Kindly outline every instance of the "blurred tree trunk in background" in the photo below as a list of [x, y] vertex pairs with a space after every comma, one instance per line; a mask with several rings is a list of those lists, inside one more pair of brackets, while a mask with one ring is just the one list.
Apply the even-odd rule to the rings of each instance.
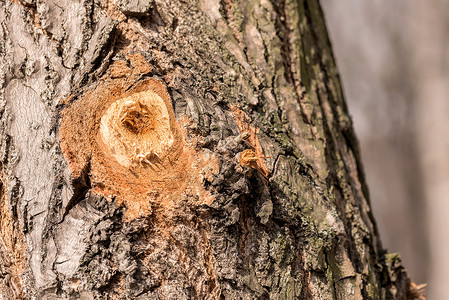
[[[84, 299], [411, 299], [416, 297], [398, 257], [384, 253], [370, 208], [356, 141], [343, 97], [321, 10], [317, 1], [129, 1], [17, 0], [0, 3], [0, 58], [1, 90], [0, 157], [1, 161], [0, 210], [0, 293], [3, 298]], [[148, 117], [154, 123], [150, 130], [164, 129], [150, 140], [147, 134], [125, 131], [138, 126], [149, 127], [141, 120]], [[124, 104], [127, 111], [109, 115], [109, 108]], [[133, 151], [123, 154], [118, 152], [122, 146]], [[136, 142], [128, 145], [124, 140], [134, 138]], [[127, 135], [110, 134], [114, 129]], [[150, 149], [142, 155], [138, 147]], [[124, 167], [128, 160], [137, 164]], [[157, 146], [164, 150], [155, 154]]]
[[449, 68], [449, 2], [444, 0], [420, 1], [416, 0], [382, 1], [347, 1], [341, 2], [322, 0], [337, 61], [344, 81], [349, 109], [353, 115], [355, 128], [361, 143], [362, 158], [366, 171], [373, 209], [385, 247], [391, 251], [400, 252], [411, 277], [420, 282], [429, 282], [428, 293], [430, 299], [447, 299], [449, 295], [446, 285], [449, 280], [449, 260], [446, 254], [449, 250], [449, 238], [446, 232], [449, 222], [448, 212], [449, 162], [448, 128]]
[[414, 80], [413, 82], [417, 99], [415, 111], [416, 115], [416, 125], [418, 140], [419, 160], [423, 174], [423, 179], [421, 183], [425, 197], [427, 209], [427, 219], [422, 211], [417, 213], [417, 220], [428, 220], [428, 231], [426, 235], [430, 243], [430, 260], [424, 259], [430, 264], [429, 285], [429, 299], [449, 299], [449, 291], [447, 287], [449, 280], [449, 258], [447, 254], [449, 250], [449, 237], [447, 228], [449, 228], [449, 133], [449, 0], [433, 0], [428, 2], [418, 2], [413, 8], [410, 18], [410, 23], [416, 31], [409, 39], [414, 42], [413, 60], [412, 67]]

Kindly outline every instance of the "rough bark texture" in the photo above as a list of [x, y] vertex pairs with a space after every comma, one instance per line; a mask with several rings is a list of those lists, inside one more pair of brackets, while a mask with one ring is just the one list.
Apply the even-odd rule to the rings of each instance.
[[[318, 2], [297, 0], [131, 1], [16, 0], [0, 2], [0, 81], [0, 155], [2, 174], [0, 200], [2, 234], [0, 248], [2, 298], [73, 299], [402, 299], [415, 297], [398, 257], [383, 252], [371, 213], [357, 146]], [[151, 128], [167, 134], [158, 141], [143, 135], [138, 123], [147, 118], [156, 118], [161, 111], [166, 113]], [[126, 138], [137, 135], [137, 142], [125, 143], [120, 134], [104, 134], [106, 124], [133, 131]], [[105, 119], [109, 108], [124, 104], [125, 108]], [[116, 150], [115, 143], [131, 153]]]

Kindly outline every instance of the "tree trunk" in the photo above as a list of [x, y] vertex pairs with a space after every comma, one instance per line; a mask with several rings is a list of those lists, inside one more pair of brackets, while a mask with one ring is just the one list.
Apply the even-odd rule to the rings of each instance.
[[0, 293], [4, 299], [412, 299], [418, 297], [396, 255], [386, 254], [382, 248], [370, 208], [356, 141], [343, 95], [318, 1], [165, 0], [113, 1], [65, 0], [14, 0], [0, 3], [1, 36], [0, 65], [1, 74], [0, 127], [1, 194]]

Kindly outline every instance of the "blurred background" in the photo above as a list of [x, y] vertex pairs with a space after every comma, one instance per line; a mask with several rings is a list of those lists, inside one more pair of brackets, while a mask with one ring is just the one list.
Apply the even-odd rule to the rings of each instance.
[[449, 0], [373, 0], [369, 1], [353, 0], [340, 1], [330, 0], [321, 0], [349, 108], [360, 143], [363, 161], [371, 197], [371, 202], [384, 246], [390, 252], [399, 252], [412, 280], [417, 283], [427, 283], [427, 299], [449, 299], [449, 193]]

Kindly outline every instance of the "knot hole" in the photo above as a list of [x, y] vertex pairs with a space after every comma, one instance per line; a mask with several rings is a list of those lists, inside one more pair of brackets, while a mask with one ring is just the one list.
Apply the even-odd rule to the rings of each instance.
[[149, 131], [154, 129], [154, 119], [148, 107], [140, 102], [139, 101], [127, 105], [122, 108], [122, 112], [120, 118], [121, 123], [126, 129], [132, 133], [137, 134], [144, 134]]

